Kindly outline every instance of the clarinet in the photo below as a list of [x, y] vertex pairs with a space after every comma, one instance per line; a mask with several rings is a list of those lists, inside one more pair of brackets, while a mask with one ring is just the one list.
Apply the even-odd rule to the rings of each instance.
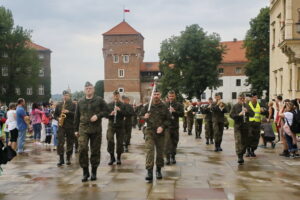
[[114, 106], [114, 108], [115, 113], [114, 114], [114, 124], [116, 124], [117, 116], [116, 104], [116, 100]]
[[[172, 111], [170, 111], [171, 117], [171, 119], [174, 119], [174, 117], [172, 113]], [[172, 106], [171, 105], [171, 101], [170, 104], [169, 108], [170, 110]]]
[[244, 123], [246, 123], [246, 117], [244, 109], [245, 109], [244, 104], [242, 104], [243, 118]]

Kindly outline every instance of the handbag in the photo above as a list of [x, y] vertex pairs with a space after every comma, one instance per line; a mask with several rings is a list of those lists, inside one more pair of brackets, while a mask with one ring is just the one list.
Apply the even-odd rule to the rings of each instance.
[[294, 135], [293, 134], [293, 132], [291, 130], [288, 120], [285, 118], [286, 123], [284, 124], [283, 129], [286, 134], [290, 136]]

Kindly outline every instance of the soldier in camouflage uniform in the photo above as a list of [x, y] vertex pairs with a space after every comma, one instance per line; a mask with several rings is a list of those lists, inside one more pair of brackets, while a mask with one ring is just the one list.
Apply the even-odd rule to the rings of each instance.
[[139, 130], [141, 130], [144, 124], [143, 122], [144, 120], [142, 116], [140, 114], [144, 106], [142, 101], [139, 105], [139, 107], [138, 105], [136, 111], [138, 118], [138, 126]]
[[[201, 139], [202, 127], [203, 122], [203, 118], [202, 118], [204, 113], [203, 113], [204, 111], [202, 106], [201, 105], [201, 100], [198, 100], [197, 104], [193, 109], [193, 113], [195, 117], [195, 138], [197, 139]], [[202, 117], [201, 115], [202, 113]]]
[[136, 105], [135, 102], [132, 106], [134, 111], [134, 115], [132, 117], [132, 127], [135, 128], [136, 128], [136, 127], [138, 123], [138, 110]]
[[135, 113], [134, 114], [134, 110], [132, 106], [132, 105], [129, 104], [130, 100], [128, 97], [124, 96], [122, 96], [122, 98], [126, 112], [126, 115], [124, 121], [124, 143], [123, 141], [124, 148], [124, 152], [128, 152], [128, 145], [130, 145], [131, 136], [132, 128], [132, 118]]
[[210, 103], [204, 107], [203, 111], [205, 115], [205, 130], [206, 144], [209, 145], [209, 143], [212, 144], [214, 144], [213, 140], [214, 136], [213, 128], [212, 115], [211, 106], [212, 108], [213, 99], [211, 97], [208, 99], [208, 103]]
[[254, 113], [249, 106], [249, 105], [244, 102], [245, 98], [243, 95], [239, 95], [238, 99], [238, 103], [234, 105], [230, 113], [230, 117], [234, 120], [234, 129], [235, 145], [236, 153], [238, 157], [238, 161], [239, 165], [244, 163], [243, 155], [245, 154], [246, 150], [246, 144], [248, 136], [249, 130], [249, 117], [253, 117]]
[[61, 166], [65, 163], [64, 160], [64, 153], [65, 151], [64, 146], [66, 141], [66, 155], [67, 159], [66, 164], [69, 165], [71, 164], [70, 160], [73, 152], [73, 147], [75, 135], [74, 132], [74, 126], [73, 124], [76, 105], [72, 102], [70, 93], [68, 91], [64, 91], [63, 94], [63, 102], [58, 103], [55, 110], [54, 114], [54, 118], [60, 122], [60, 118], [61, 114], [65, 114], [67, 116], [66, 117], [62, 126], [59, 126], [58, 130], [57, 141], [58, 139], [57, 153], [59, 156], [59, 161], [56, 165]]
[[110, 155], [110, 162], [107, 164], [112, 165], [116, 161], [115, 156], [115, 141], [114, 137], [116, 134], [116, 140], [117, 164], [120, 165], [121, 163], [121, 156], [124, 151], [123, 147], [124, 137], [125, 132], [124, 129], [124, 121], [125, 117], [127, 114], [126, 109], [124, 105], [120, 100], [120, 95], [118, 91], [117, 90], [113, 92], [113, 95], [114, 101], [108, 104], [108, 111], [109, 113], [108, 118], [109, 120], [107, 134], [107, 150]]
[[[75, 129], [75, 134], [77, 135], [79, 143], [79, 163], [83, 171], [83, 177], [82, 182], [86, 182], [90, 176], [89, 169], [89, 160], [92, 168], [91, 181], [96, 180], [97, 169], [100, 163], [100, 159], [101, 151], [100, 153], [102, 138], [102, 118], [107, 116], [107, 105], [105, 101], [100, 97], [94, 95], [95, 91], [94, 86], [90, 82], [86, 82], [85, 87], [85, 97], [79, 100], [76, 110], [74, 123]], [[88, 155], [90, 151], [90, 158], [90, 160]], [[90, 145], [90, 150], [89, 149], [89, 143]]]
[[193, 113], [194, 107], [192, 104], [192, 102], [189, 102], [188, 106], [185, 109], [185, 110], [187, 117], [186, 116], [187, 120], [188, 134], [188, 135], [192, 135], [192, 131], [194, 122], [194, 114], [196, 113]]
[[156, 175], [157, 179], [162, 179], [161, 169], [164, 165], [164, 160], [163, 156], [164, 150], [164, 131], [168, 128], [170, 115], [169, 111], [167, 107], [160, 99], [161, 95], [159, 91], [155, 91], [153, 94], [153, 100], [149, 113], [148, 110], [148, 104], [144, 107], [141, 113], [145, 120], [146, 120], [145, 137], [146, 161], [146, 166], [147, 172], [146, 181], [153, 181], [153, 170], [154, 164], [155, 150], [156, 148]]
[[227, 110], [224, 103], [221, 101], [221, 97], [220, 94], [216, 93], [215, 95], [216, 103], [215, 101], [212, 105], [212, 116], [213, 126], [215, 145], [215, 152], [222, 151], [222, 150], [221, 146], [224, 128], [224, 115], [227, 111]]
[[183, 106], [182, 104], [176, 101], [176, 95], [174, 91], [169, 91], [168, 94], [168, 103], [165, 104], [168, 108], [171, 115], [170, 120], [170, 124], [168, 129], [165, 133], [165, 141], [166, 145], [165, 149], [166, 157], [166, 163], [167, 165], [174, 164], [176, 163], [175, 154], [176, 156], [176, 151], [179, 140], [179, 117], [181, 117], [184, 115]]

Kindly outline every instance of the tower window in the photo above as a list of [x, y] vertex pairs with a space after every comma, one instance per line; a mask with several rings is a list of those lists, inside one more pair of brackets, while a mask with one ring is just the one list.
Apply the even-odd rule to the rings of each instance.
[[129, 55], [123, 55], [123, 63], [129, 63]]
[[118, 77], [122, 78], [125, 77], [125, 73], [124, 69], [119, 69], [118, 72]]
[[113, 55], [113, 63], [119, 63], [119, 56], [117, 55]]
[[118, 88], [118, 90], [120, 93], [124, 93], [124, 88]]

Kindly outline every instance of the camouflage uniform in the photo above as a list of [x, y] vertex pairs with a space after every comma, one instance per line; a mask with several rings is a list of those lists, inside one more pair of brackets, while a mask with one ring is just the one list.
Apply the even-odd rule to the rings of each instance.
[[176, 155], [176, 151], [179, 140], [179, 117], [181, 117], [184, 115], [183, 106], [183, 105], [175, 101], [171, 103], [167, 103], [166, 106], [170, 107], [170, 104], [175, 110], [175, 112], [172, 112], [170, 119], [170, 125], [168, 129], [166, 130], [165, 135], [165, 141], [166, 145], [165, 150], [166, 155]]
[[143, 126], [144, 124], [143, 121], [142, 123], [143, 119], [140, 114], [141, 114], [141, 112], [144, 107], [142, 104], [138, 106], [136, 111], [138, 118], [138, 127], [140, 131]]
[[[168, 127], [170, 114], [168, 109], [166, 105], [161, 102], [160, 103], [151, 105], [151, 108], [149, 113], [150, 115], [149, 119], [146, 120], [147, 126], [145, 130], [145, 143], [146, 155], [146, 169], [148, 170], [153, 169], [154, 163], [155, 149], [156, 147], [156, 168], [160, 168], [164, 166], [164, 160], [163, 156], [164, 148], [164, 133]], [[148, 105], [146, 105], [143, 109], [141, 113], [141, 116], [143, 116], [147, 113]], [[158, 127], [162, 127], [164, 130], [164, 132], [160, 134], [156, 133]]]
[[[201, 138], [202, 129], [203, 119], [197, 119], [195, 114], [195, 137], [197, 138]], [[193, 110], [193, 112], [195, 112], [197, 114], [203, 114], [203, 110], [204, 111], [202, 107], [200, 106], [195, 106]]]
[[56, 107], [54, 114], [54, 117], [57, 121], [61, 114], [63, 106], [64, 106], [64, 109], [69, 111], [66, 115], [63, 126], [59, 126], [58, 129], [58, 133], [57, 137], [58, 143], [57, 150], [57, 154], [61, 156], [64, 155], [65, 149], [64, 150], [65, 140], [66, 142], [66, 154], [69, 159], [73, 152], [73, 147], [75, 135], [74, 130], [74, 117], [76, 106], [71, 100], [69, 100], [65, 102], [65, 106], [64, 103], [60, 102]]
[[126, 146], [130, 144], [131, 135], [132, 129], [132, 117], [135, 115], [132, 105], [124, 103], [124, 106], [126, 110], [126, 115], [124, 121], [124, 129], [125, 133], [124, 138], [124, 145]]
[[215, 103], [213, 103], [212, 106], [212, 114], [213, 130], [214, 134], [215, 146], [220, 148], [222, 141], [223, 134], [224, 128], [224, 115], [227, 111], [226, 108], [220, 109], [220, 107]]
[[[109, 115], [108, 118], [109, 120], [107, 132], [107, 151], [112, 155], [114, 154], [115, 148], [115, 143], [114, 136], [116, 133], [116, 141], [117, 145], [116, 151], [118, 155], [121, 155], [124, 151], [123, 146], [125, 129], [124, 131], [124, 118], [126, 115], [126, 109], [124, 105], [121, 101], [117, 101], [116, 106], [120, 108], [120, 111], [117, 111], [116, 117], [116, 121], [114, 124], [114, 116]], [[108, 111], [110, 114], [113, 110], [114, 112], [115, 102], [112, 102], [108, 104]]]
[[[88, 147], [90, 142], [90, 162], [93, 167], [98, 167], [100, 163], [100, 157], [101, 151], [100, 153], [102, 138], [102, 118], [107, 116], [107, 105], [105, 101], [100, 97], [95, 96], [91, 99], [86, 99], [85, 97], [79, 100], [76, 111], [74, 125], [75, 123], [75, 132], [79, 132], [79, 139], [78, 137], [79, 145], [79, 163], [82, 168], [87, 168], [89, 165], [89, 157], [88, 155], [89, 149]], [[93, 115], [97, 115], [98, 120], [94, 122], [89, 121]]]
[[214, 137], [213, 126], [212, 117], [212, 113], [211, 109], [208, 104], [207, 106], [205, 106], [203, 111], [205, 115], [205, 135], [206, 139], [212, 141]]
[[[230, 116], [234, 121], [234, 129], [235, 145], [236, 153], [239, 157], [239, 155], [244, 155], [246, 151], [247, 142], [249, 129], [249, 117], [253, 117], [254, 115], [254, 113], [248, 105], [246, 104], [236, 103], [232, 108], [231, 113], [230, 111]], [[244, 116], [239, 116], [239, 114], [240, 112], [241, 114], [243, 105], [246, 108], [248, 112], [246, 112], [245, 117], [245, 122], [244, 120]]]
[[[193, 111], [194, 107], [192, 105], [191, 108], [187, 113], [187, 118], [186, 116], [187, 120], [188, 134], [191, 135], [192, 135], [192, 131], [194, 122], [194, 116]], [[186, 110], [187, 112], [187, 109], [190, 107], [187, 107]]]

